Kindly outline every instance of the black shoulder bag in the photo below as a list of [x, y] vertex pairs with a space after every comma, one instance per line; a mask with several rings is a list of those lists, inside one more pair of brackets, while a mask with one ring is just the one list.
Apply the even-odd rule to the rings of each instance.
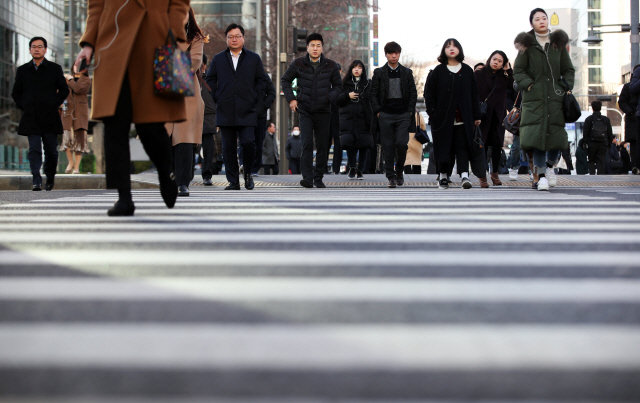
[[560, 81], [566, 90], [563, 99], [563, 112], [565, 123], [573, 123], [577, 121], [581, 116], [581, 111], [580, 106], [572, 92], [568, 83], [564, 78], [561, 78]]
[[482, 119], [484, 119], [486, 116], [488, 107], [487, 102], [489, 98], [492, 94], [497, 86], [497, 84], [496, 84], [491, 91], [484, 101], [480, 103], [480, 110]]

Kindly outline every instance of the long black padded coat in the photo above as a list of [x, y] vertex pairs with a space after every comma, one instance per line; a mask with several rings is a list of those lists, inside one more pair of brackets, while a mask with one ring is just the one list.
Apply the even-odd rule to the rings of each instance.
[[[370, 131], [370, 127], [372, 116], [372, 109], [370, 103], [370, 93], [371, 81], [367, 79], [362, 79], [357, 83], [351, 80], [343, 83], [343, 91], [336, 100], [336, 104], [340, 107], [339, 116], [340, 138], [341, 145], [345, 149], [364, 149], [373, 147], [373, 136]], [[352, 100], [349, 96], [350, 92], [355, 92], [360, 95], [356, 100]]]
[[45, 58], [36, 71], [32, 60], [17, 68], [16, 78], [12, 92], [12, 96], [18, 108], [23, 112], [18, 129], [18, 135], [63, 134], [63, 127], [58, 108], [66, 99], [70, 91], [60, 65], [50, 61]]
[[433, 136], [435, 160], [439, 162], [445, 162], [449, 161], [456, 112], [459, 108], [462, 118], [470, 147], [474, 137], [474, 120], [481, 120], [477, 86], [472, 68], [463, 62], [460, 71], [454, 74], [448, 69], [446, 64], [441, 64], [434, 68], [427, 78], [424, 91], [424, 98]]
[[[282, 90], [288, 102], [297, 100], [299, 110], [308, 113], [331, 113], [331, 103], [340, 93], [342, 89], [342, 83], [340, 75], [340, 71], [337, 63], [321, 54], [319, 66], [314, 70], [308, 54], [294, 60], [281, 78], [281, 82]], [[297, 78], [297, 96], [293, 94], [292, 81]]]

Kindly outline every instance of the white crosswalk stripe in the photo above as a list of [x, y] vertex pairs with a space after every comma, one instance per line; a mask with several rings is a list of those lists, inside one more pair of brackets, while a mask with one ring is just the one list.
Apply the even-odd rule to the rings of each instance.
[[193, 189], [189, 198], [180, 198], [174, 209], [166, 209], [157, 190], [135, 190], [136, 216], [111, 218], [104, 213], [118, 198], [113, 191], [0, 205], [0, 401], [80, 401], [89, 394], [93, 402], [342, 402], [574, 401], [640, 401], [637, 383], [640, 375], [640, 200], [637, 190], [628, 188], [590, 192], [570, 188], [538, 193], [529, 189], [447, 190], [411, 188], [314, 189], [266, 188], [228, 193], [218, 189]]

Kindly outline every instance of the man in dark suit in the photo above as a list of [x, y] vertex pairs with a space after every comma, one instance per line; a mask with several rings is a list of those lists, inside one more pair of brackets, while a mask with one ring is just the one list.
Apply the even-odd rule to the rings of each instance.
[[44, 172], [47, 179], [45, 188], [48, 192], [53, 189], [58, 160], [57, 141], [57, 135], [63, 133], [63, 127], [58, 108], [70, 93], [61, 66], [46, 59], [47, 41], [41, 37], [35, 37], [30, 40], [29, 44], [32, 61], [17, 68], [16, 79], [12, 92], [12, 96], [22, 115], [17, 133], [28, 137], [29, 145], [29, 151], [28, 156], [33, 177], [33, 191], [40, 191], [42, 187], [42, 178], [40, 172], [42, 165], [43, 145], [44, 147]]
[[228, 48], [214, 56], [207, 71], [206, 80], [212, 91], [212, 95], [216, 105], [216, 124], [221, 130], [223, 145], [223, 152], [227, 179], [230, 183], [224, 190], [240, 190], [239, 169], [236, 151], [238, 139], [243, 148], [243, 155], [245, 188], [249, 190], [254, 188], [252, 172], [256, 149], [255, 142], [255, 129], [258, 124], [257, 106], [260, 94], [264, 93], [266, 85], [265, 73], [260, 56], [244, 48], [244, 28], [236, 24], [230, 24], [225, 31]]

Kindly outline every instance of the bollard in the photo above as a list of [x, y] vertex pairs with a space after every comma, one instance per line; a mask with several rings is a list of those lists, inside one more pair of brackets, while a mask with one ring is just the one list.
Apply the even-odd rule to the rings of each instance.
[[0, 169], [5, 169], [5, 147], [4, 145], [0, 145]]
[[6, 152], [5, 169], [10, 170], [12, 170], [12, 166], [13, 156], [12, 158], [13, 151], [13, 147], [9, 146], [6, 147]]

